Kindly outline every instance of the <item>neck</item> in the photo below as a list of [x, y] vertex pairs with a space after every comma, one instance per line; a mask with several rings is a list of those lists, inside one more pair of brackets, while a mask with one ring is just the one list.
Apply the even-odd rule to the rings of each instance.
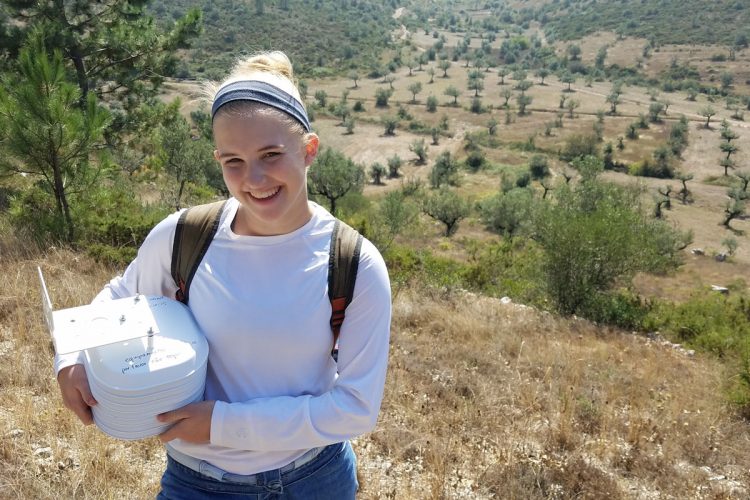
[[231, 224], [231, 229], [235, 234], [245, 236], [276, 236], [290, 233], [302, 227], [309, 222], [313, 214], [313, 210], [307, 203], [304, 209], [284, 223], [268, 222], [261, 221], [254, 217], [246, 211], [242, 205], [239, 206], [236, 214]]

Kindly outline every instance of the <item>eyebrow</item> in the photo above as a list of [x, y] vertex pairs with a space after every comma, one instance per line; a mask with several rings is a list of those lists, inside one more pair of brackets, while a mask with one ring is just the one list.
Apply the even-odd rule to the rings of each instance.
[[[269, 150], [281, 149], [285, 149], [287, 147], [283, 144], [276, 144], [274, 145], [269, 145], [259, 149], [257, 152], [261, 153], [265, 152]], [[239, 156], [235, 153], [231, 152], [220, 152], [219, 158], [223, 158], [233, 156]]]

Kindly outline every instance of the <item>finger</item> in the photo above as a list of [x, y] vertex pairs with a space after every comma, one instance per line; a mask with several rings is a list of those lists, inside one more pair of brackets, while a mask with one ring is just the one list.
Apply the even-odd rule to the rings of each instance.
[[84, 402], [82, 401], [78, 404], [74, 404], [69, 407], [84, 425], [89, 425], [94, 423], [93, 415], [89, 406]]
[[176, 422], [183, 419], [189, 417], [188, 413], [182, 408], [170, 411], [157, 415], [157, 421], [164, 423], [169, 423]]
[[87, 380], [83, 380], [78, 387], [78, 389], [80, 396], [84, 403], [90, 407], [97, 404], [96, 400], [91, 392], [90, 387]]
[[175, 424], [158, 436], [158, 437], [162, 443], [166, 443], [175, 439], [179, 437], [179, 424]]

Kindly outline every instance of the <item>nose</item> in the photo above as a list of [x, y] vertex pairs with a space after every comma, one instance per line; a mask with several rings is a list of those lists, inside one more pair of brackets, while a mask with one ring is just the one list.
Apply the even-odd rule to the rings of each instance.
[[249, 185], [254, 186], [258, 186], [262, 185], [265, 180], [266, 175], [264, 166], [259, 162], [250, 162], [246, 170], [245, 176], [245, 180]]

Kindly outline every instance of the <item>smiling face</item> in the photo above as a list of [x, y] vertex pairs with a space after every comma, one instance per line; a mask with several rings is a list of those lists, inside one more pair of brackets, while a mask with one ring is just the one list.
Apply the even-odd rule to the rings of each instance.
[[213, 125], [216, 148], [215, 156], [221, 165], [225, 183], [229, 191], [241, 204], [233, 224], [233, 229], [236, 234], [265, 236], [289, 233], [304, 225], [312, 215], [307, 196], [306, 172], [317, 154], [318, 140], [314, 134], [310, 134], [307, 140], [277, 113], [250, 107], [239, 113], [217, 113]]

